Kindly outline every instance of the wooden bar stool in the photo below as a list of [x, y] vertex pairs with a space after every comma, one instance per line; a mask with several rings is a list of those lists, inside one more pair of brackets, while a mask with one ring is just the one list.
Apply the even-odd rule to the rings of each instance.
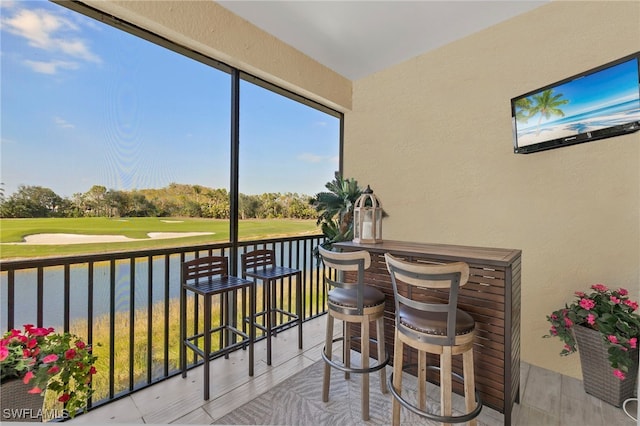
[[[229, 352], [238, 347], [249, 347], [249, 375], [254, 376], [254, 352], [255, 328], [250, 324], [249, 335], [236, 327], [232, 318], [235, 314], [235, 308], [229, 304], [234, 303], [239, 290], [249, 288], [250, 309], [250, 315], [255, 314], [255, 291], [251, 281], [241, 278], [228, 275], [228, 258], [219, 256], [209, 256], [182, 263], [181, 278], [181, 302], [180, 306], [181, 318], [181, 349], [180, 358], [182, 375], [184, 379], [187, 374], [186, 349], [190, 348], [199, 356], [203, 358], [204, 368], [204, 400], [208, 400], [210, 395], [209, 383], [210, 373], [210, 360], [223, 354], [227, 359]], [[187, 292], [193, 292], [196, 296], [194, 303], [196, 307], [200, 296], [204, 298], [204, 330], [187, 337]], [[220, 325], [212, 327], [212, 300], [215, 295], [219, 295]], [[220, 343], [220, 349], [212, 351], [211, 337], [215, 333], [219, 333]], [[204, 341], [203, 349], [199, 347], [198, 341], [202, 337]]]
[[[393, 371], [389, 379], [393, 401], [393, 425], [400, 425], [400, 406], [404, 407], [419, 415], [445, 424], [468, 422], [474, 426], [482, 407], [479, 393], [475, 390], [473, 358], [473, 342], [475, 334], [475, 321], [469, 314], [457, 308], [458, 291], [469, 279], [469, 266], [463, 262], [457, 262], [446, 264], [432, 264], [408, 262], [396, 258], [386, 252], [385, 256], [393, 287], [395, 301], [396, 323]], [[418, 386], [417, 407], [401, 397], [403, 368], [403, 354], [404, 343], [418, 350]], [[426, 369], [440, 370], [440, 393], [441, 415], [425, 411], [426, 401]], [[452, 390], [452, 376], [464, 383], [466, 414], [459, 416], [452, 416], [451, 398]], [[452, 356], [461, 354], [463, 358], [463, 376], [452, 372]], [[427, 353], [440, 355], [440, 366], [427, 366]], [[443, 293], [438, 295], [446, 300], [437, 300], [431, 296], [427, 296], [423, 290], [429, 288]]]
[[[300, 270], [275, 265], [275, 252], [271, 250], [255, 250], [241, 255], [242, 277], [262, 281], [265, 287], [265, 310], [256, 313], [251, 321], [256, 327], [261, 329], [267, 335], [267, 366], [272, 364], [272, 336], [280, 330], [288, 327], [295, 323], [298, 327], [298, 345], [301, 350], [303, 346], [302, 311], [302, 275]], [[280, 301], [279, 307], [277, 301], [276, 284], [278, 280], [296, 276], [295, 314], [290, 307], [284, 308], [284, 301]], [[288, 319], [276, 325], [276, 314]], [[257, 317], [264, 316], [263, 324], [257, 323]]]
[[[389, 362], [389, 355], [385, 349], [384, 332], [384, 322], [385, 294], [374, 288], [364, 284], [364, 270], [370, 267], [371, 260], [368, 251], [361, 251], [340, 253], [326, 250], [319, 246], [319, 252], [326, 267], [331, 269], [325, 273], [325, 282], [327, 286], [328, 302], [326, 341], [321, 355], [325, 362], [323, 384], [323, 402], [328, 402], [330, 382], [330, 368], [333, 367], [345, 373], [345, 379], [349, 379], [350, 373], [362, 374], [361, 397], [362, 420], [369, 421], [369, 374], [380, 370], [380, 385], [382, 393], [387, 393], [385, 367]], [[362, 359], [361, 368], [353, 368], [350, 361], [351, 339], [349, 323], [357, 323], [361, 325], [360, 344]], [[332, 356], [332, 343], [343, 340], [343, 362], [333, 361]], [[333, 339], [333, 329], [334, 319], [343, 320], [343, 337]], [[369, 347], [371, 342], [377, 343], [377, 364], [369, 366]], [[376, 321], [377, 330], [376, 339], [369, 339], [370, 321]], [[345, 272], [356, 272], [356, 280], [348, 282]], [[331, 278], [332, 269], [337, 279]]]

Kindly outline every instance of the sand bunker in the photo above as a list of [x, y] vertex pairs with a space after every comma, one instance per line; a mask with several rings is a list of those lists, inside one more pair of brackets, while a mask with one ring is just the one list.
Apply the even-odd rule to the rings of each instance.
[[[75, 234], [50, 233], [48, 234], [37, 234], [26, 236], [23, 243], [10, 243], [13, 244], [51, 245], [83, 244], [96, 243], [128, 242], [135, 241], [143, 241], [147, 239], [137, 239], [131, 238], [121, 235], [97, 235]], [[166, 239], [188, 237], [204, 235], [211, 235], [215, 232], [151, 232], [146, 235], [153, 239]]]

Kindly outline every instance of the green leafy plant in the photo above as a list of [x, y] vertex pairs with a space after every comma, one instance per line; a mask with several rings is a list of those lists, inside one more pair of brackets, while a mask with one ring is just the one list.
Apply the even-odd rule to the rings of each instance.
[[348, 179], [343, 178], [341, 174], [336, 171], [334, 180], [328, 182], [325, 186], [328, 191], [318, 193], [309, 201], [318, 214], [317, 224], [321, 225], [321, 229], [327, 239], [321, 246], [329, 250], [333, 243], [344, 241], [348, 241], [353, 239], [353, 214], [354, 204], [362, 192], [356, 180], [352, 178]]
[[634, 361], [632, 357], [633, 349], [637, 349], [640, 336], [640, 316], [634, 313], [638, 308], [638, 303], [629, 298], [627, 289], [611, 290], [603, 284], [595, 284], [590, 287], [593, 291], [588, 294], [580, 291], [575, 293], [576, 300], [569, 305], [565, 304], [564, 308], [555, 311], [546, 318], [551, 324], [550, 333], [542, 337], [559, 337], [565, 344], [559, 355], [566, 356], [576, 352], [576, 341], [572, 329], [576, 326], [584, 326], [599, 331], [607, 348], [609, 361], [613, 369], [613, 374], [621, 380], [625, 378]]
[[23, 331], [13, 329], [7, 332], [0, 341], [0, 365], [2, 382], [13, 378], [22, 379], [24, 383], [32, 386], [28, 393], [44, 394], [47, 390], [53, 392], [58, 396], [57, 400], [64, 404], [70, 416], [74, 416], [77, 410], [84, 408], [93, 391], [91, 384], [92, 378], [96, 371], [95, 364], [97, 357], [92, 354], [91, 348], [81, 339], [75, 335], [68, 333], [55, 333], [53, 328], [34, 327], [30, 324], [26, 324]]

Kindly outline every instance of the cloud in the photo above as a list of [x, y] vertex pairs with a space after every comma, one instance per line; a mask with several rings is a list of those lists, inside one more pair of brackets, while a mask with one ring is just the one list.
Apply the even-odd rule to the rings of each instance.
[[47, 62], [39, 61], [25, 60], [24, 63], [26, 65], [34, 71], [39, 73], [52, 75], [57, 73], [59, 68], [68, 69], [79, 69], [79, 64], [75, 62], [59, 61], [51, 61]]
[[327, 158], [325, 157], [309, 153], [303, 153], [297, 157], [299, 161], [300, 160], [304, 162], [311, 163], [319, 163], [325, 160]]
[[58, 127], [63, 128], [75, 128], [75, 125], [74, 125], [59, 117], [55, 117], [54, 120], [55, 123]]
[[41, 9], [34, 10], [20, 9], [13, 16], [4, 18], [0, 21], [2, 28], [13, 34], [26, 39], [29, 46], [54, 53], [59, 53], [94, 63], [101, 63], [101, 58], [92, 52], [86, 43], [75, 35], [81, 30], [75, 23], [63, 17]]

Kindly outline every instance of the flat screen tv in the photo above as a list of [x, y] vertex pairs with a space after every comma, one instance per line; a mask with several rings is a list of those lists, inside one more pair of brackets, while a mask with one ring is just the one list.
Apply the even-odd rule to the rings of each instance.
[[524, 154], [586, 142], [634, 132], [640, 130], [640, 51], [618, 60], [511, 99], [511, 108], [515, 153]]

